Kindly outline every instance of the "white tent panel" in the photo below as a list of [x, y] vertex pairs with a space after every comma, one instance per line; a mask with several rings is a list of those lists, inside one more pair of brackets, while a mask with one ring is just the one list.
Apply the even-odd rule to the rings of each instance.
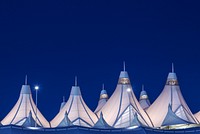
[[139, 102], [142, 108], [145, 110], [151, 105], [146, 91], [145, 92], [144, 87], [143, 85], [142, 90], [140, 94]]
[[[9, 124], [19, 125], [21, 126], [23, 124], [21, 120], [22, 120], [27, 117], [28, 117], [30, 112], [32, 113], [32, 116], [35, 121], [36, 119], [36, 106], [32, 98], [31, 90], [29, 85], [23, 85], [21, 91], [20, 96], [17, 102], [13, 108], [8, 114], [2, 121], [2, 124], [5, 125], [11, 125]], [[49, 123], [48, 122], [40, 112], [37, 108], [37, 125], [44, 127], [50, 127]], [[18, 122], [21, 121], [21, 123]]]
[[168, 111], [168, 106], [171, 105], [172, 109], [173, 112], [180, 118], [188, 122], [195, 123], [197, 123], [197, 121], [194, 117], [192, 113], [186, 103], [181, 93], [180, 88], [178, 84], [177, 78], [175, 73], [171, 72], [173, 73], [169, 73], [166, 84], [163, 90], [159, 96], [154, 102], [147, 110], [147, 113], [150, 117], [155, 127], [161, 127], [162, 125], [162, 123], [166, 116]]
[[102, 111], [104, 118], [109, 125], [113, 127], [119, 128], [126, 127], [130, 127], [131, 121], [134, 119], [132, 118], [136, 113], [140, 116], [139, 119], [145, 126], [151, 126], [151, 123], [148, 117], [144, 111], [141, 107], [134, 94], [130, 82], [128, 75], [129, 74], [125, 71], [122, 71], [120, 74], [119, 80], [116, 88], [114, 92], [110, 98], [104, 106], [103, 105]]
[[100, 94], [100, 98], [98, 104], [98, 105], [94, 112], [95, 114], [100, 113], [101, 113], [101, 110], [102, 108], [106, 103], [108, 99], [108, 95], [106, 89], [105, 91], [104, 86], [103, 84], [103, 88]]
[[73, 124], [74, 125], [84, 126], [87, 127], [91, 127], [96, 123], [97, 119], [96, 115], [88, 108], [83, 99], [81, 95], [80, 88], [77, 86], [73, 86], [71, 90], [71, 93], [69, 98], [65, 105], [63, 107], [56, 116], [51, 122], [51, 126], [53, 127], [57, 127], [64, 118], [66, 112], [68, 113], [68, 117], [69, 119]]
[[194, 115], [196, 119], [200, 122], [200, 111], [198, 112]]

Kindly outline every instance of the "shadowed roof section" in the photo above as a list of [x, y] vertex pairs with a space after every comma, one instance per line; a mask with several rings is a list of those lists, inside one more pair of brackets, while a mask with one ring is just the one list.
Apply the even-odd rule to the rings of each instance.
[[94, 128], [99, 128], [106, 129], [110, 129], [113, 128], [109, 125], [107, 123], [103, 117], [103, 115], [101, 112], [100, 117], [96, 123], [95, 122]]

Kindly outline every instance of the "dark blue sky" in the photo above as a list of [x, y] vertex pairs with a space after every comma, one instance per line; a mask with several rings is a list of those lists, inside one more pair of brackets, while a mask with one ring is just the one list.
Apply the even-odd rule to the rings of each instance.
[[[174, 62], [175, 66], [175, 72], [177, 73], [182, 92], [188, 104], [193, 112], [200, 111], [200, 103], [199, 99], [200, 89], [200, 13], [199, 2], [185, 0], [177, 1], [116, 1], [72, 0], [50, 0], [44, 1], [26, 0], [22, 1], [0, 0], [0, 88], [0, 120], [6, 115], [17, 101], [26, 74], [28, 75], [29, 83], [32, 87], [36, 84], [39, 84], [41, 88], [39, 92], [39, 109], [49, 121], [58, 113], [63, 94], [68, 99], [71, 87], [74, 83], [74, 77], [78, 75], [78, 84], [81, 88], [82, 94], [85, 101], [93, 111], [96, 107], [99, 97], [99, 95], [103, 82], [110, 96], [116, 87], [119, 74], [122, 69], [122, 62], [126, 61], [126, 67], [130, 77], [137, 98], [141, 89], [141, 85], [144, 84], [148, 93], [151, 102], [156, 99], [162, 90], [166, 81], [167, 74], [171, 69], [171, 63]], [[36, 94], [32, 89], [34, 99]]]

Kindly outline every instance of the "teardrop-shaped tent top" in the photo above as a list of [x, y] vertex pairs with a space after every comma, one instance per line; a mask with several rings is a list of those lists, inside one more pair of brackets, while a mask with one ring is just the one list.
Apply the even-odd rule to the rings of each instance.
[[150, 117], [155, 127], [161, 127], [164, 120], [167, 115], [168, 111], [168, 106], [171, 105], [171, 108], [173, 112], [174, 113], [180, 118], [188, 122], [194, 123], [198, 123], [194, 116], [187, 105], [184, 99], [180, 90], [180, 89], [177, 78], [176, 73], [174, 73], [174, 70], [172, 66], [172, 72], [169, 73], [167, 79], [167, 81], [163, 90], [159, 96], [147, 110], [147, 113]]
[[101, 91], [99, 100], [98, 105], [94, 112], [95, 113], [100, 113], [102, 108], [106, 103], [108, 99], [108, 95], [106, 90], [104, 88], [104, 84], [103, 87]]
[[64, 106], [55, 117], [51, 122], [50, 121], [52, 127], [59, 127], [59, 125], [65, 117], [65, 113], [67, 112], [68, 113], [68, 117], [69, 119], [73, 124], [74, 125], [89, 127], [92, 127], [96, 122], [98, 118], [97, 117], [88, 107], [85, 103], [83, 99], [81, 94], [80, 87], [76, 85], [78, 84], [76, 82], [75, 86], [72, 86], [70, 96], [68, 100]]
[[61, 103], [60, 110], [63, 108], [66, 103], [65, 101], [65, 97], [63, 95], [63, 102]]
[[151, 105], [146, 91], [144, 90], [144, 86], [142, 86], [142, 90], [140, 94], [139, 102], [142, 108], [145, 110]]
[[37, 126], [46, 127], [50, 127], [49, 123], [40, 112], [39, 109], [37, 109], [32, 97], [31, 90], [29, 85], [27, 85], [27, 77], [25, 81], [25, 85], [22, 85], [22, 86], [19, 98], [17, 102], [10, 112], [7, 115], [2, 121], [1, 123], [4, 125], [12, 125], [10, 124], [16, 125], [23, 126], [23, 125], [30, 113], [32, 114], [32, 118], [36, 121], [36, 110], [37, 112]]
[[141, 107], [134, 94], [129, 78], [128, 73], [124, 70], [125, 71], [121, 71], [118, 82], [117, 86], [114, 92], [105, 105], [103, 106], [102, 111], [104, 118], [109, 125], [113, 127], [120, 128], [130, 127], [133, 120], [136, 113], [138, 114], [138, 117], [141, 123], [146, 126], [152, 126], [150, 120], [144, 111]]

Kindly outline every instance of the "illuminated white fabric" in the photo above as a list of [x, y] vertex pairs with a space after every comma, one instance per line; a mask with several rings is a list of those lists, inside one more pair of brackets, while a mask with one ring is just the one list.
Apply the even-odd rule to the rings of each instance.
[[196, 119], [200, 122], [200, 111], [198, 112], [194, 115]]
[[[101, 92], [100, 97], [97, 108], [95, 109], [94, 113], [96, 114], [97, 113], [101, 113], [101, 110], [102, 108], [106, 103], [108, 99], [108, 95], [106, 91], [106, 90], [103, 89]], [[105, 96], [105, 97], [104, 98], [104, 96]]]
[[[17, 102], [10, 112], [8, 114], [2, 121], [1, 123], [4, 125], [8, 125], [12, 124], [22, 126], [24, 122], [25, 122], [27, 117], [28, 117], [30, 112], [32, 113], [32, 116], [35, 121], [36, 117], [36, 106], [32, 98], [31, 90], [29, 85], [23, 85], [21, 91], [19, 98]], [[49, 124], [49, 123], [40, 112], [37, 108], [37, 123], [39, 126], [46, 127], [50, 127]]]
[[[155, 127], [161, 127], [164, 120], [167, 114], [168, 110], [168, 106], [170, 105], [173, 112], [180, 118], [188, 122], [195, 123], [197, 123], [197, 121], [194, 117], [192, 113], [186, 103], [181, 93], [180, 88], [178, 84], [177, 78], [175, 73], [169, 73], [168, 77], [167, 82], [163, 90], [159, 96], [154, 102], [147, 110], [147, 113], [150, 117]], [[173, 121], [172, 124], [174, 124]]]
[[105, 99], [100, 99], [98, 103], [98, 105], [94, 112], [94, 113], [98, 113], [101, 112], [102, 107], [106, 104], [107, 100]]
[[132, 87], [129, 80], [128, 75], [126, 71], [121, 71], [119, 81], [116, 88], [114, 92], [105, 105], [103, 106], [102, 111], [104, 118], [109, 125], [113, 127], [119, 128], [126, 127], [130, 127], [135, 114], [137, 113], [138, 114], [138, 118], [142, 124], [143, 124], [146, 126], [151, 126], [151, 123], [148, 117], [144, 111], [139, 104], [133, 92]]
[[68, 100], [64, 106], [55, 117], [51, 122], [51, 126], [54, 127], [60, 126], [59, 125], [64, 118], [66, 112], [68, 113], [68, 117], [69, 119], [73, 124], [74, 125], [82, 126], [91, 127], [96, 123], [97, 119], [96, 115], [88, 108], [83, 99], [81, 95], [80, 88], [77, 86], [73, 86], [71, 92], [70, 96]]

